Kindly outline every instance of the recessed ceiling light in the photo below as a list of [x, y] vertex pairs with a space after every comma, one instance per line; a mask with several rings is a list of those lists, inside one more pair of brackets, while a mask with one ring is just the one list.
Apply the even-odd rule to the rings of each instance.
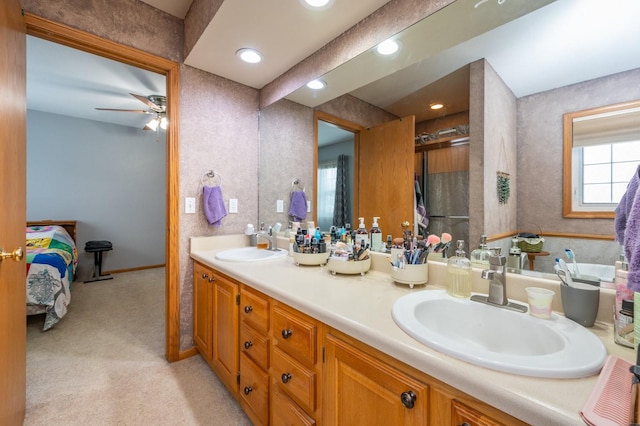
[[262, 56], [257, 50], [249, 48], [242, 48], [237, 51], [236, 54], [239, 58], [245, 62], [250, 63], [258, 63], [262, 61]]
[[308, 9], [313, 10], [325, 10], [329, 8], [333, 5], [334, 1], [335, 0], [299, 0], [302, 5]]
[[324, 81], [316, 79], [307, 83], [307, 87], [311, 89], [316, 90], [322, 89], [326, 87], [326, 83]]
[[399, 43], [394, 40], [391, 39], [387, 39], [389, 40], [384, 41], [377, 45], [376, 50], [379, 54], [384, 55], [390, 55], [398, 51], [399, 47], [400, 47]]
[[441, 109], [445, 106], [443, 104], [439, 103], [434, 103], [430, 104], [430, 109], [435, 110]]

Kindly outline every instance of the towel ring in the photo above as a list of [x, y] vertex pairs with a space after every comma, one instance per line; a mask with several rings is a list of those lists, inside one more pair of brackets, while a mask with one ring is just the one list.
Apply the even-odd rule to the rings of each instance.
[[298, 189], [299, 190], [304, 192], [305, 190], [304, 186], [302, 184], [298, 178], [297, 178], [292, 181], [292, 190]]
[[213, 170], [210, 170], [202, 176], [201, 181], [201, 186], [204, 186], [206, 178], [207, 179], [213, 179], [213, 186], [217, 186], [221, 185], [221, 178], [220, 174], [216, 174]]

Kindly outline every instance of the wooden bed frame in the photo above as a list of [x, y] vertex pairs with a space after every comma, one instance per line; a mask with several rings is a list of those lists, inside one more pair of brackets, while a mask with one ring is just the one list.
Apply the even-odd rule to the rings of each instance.
[[27, 221], [27, 226], [50, 226], [55, 225], [63, 227], [70, 235], [74, 242], [77, 242], [76, 237], [76, 227], [77, 221], [67, 220], [44, 220], [42, 221]]

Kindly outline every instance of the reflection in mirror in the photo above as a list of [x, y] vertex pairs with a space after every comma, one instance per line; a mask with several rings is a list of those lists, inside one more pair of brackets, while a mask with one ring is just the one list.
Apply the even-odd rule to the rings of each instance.
[[354, 181], [354, 133], [330, 122], [317, 119], [317, 199], [316, 203], [317, 213], [317, 225], [324, 231], [328, 231], [332, 225], [339, 227], [354, 223], [353, 219]]
[[635, 101], [564, 114], [564, 193], [563, 208], [565, 217], [580, 218], [613, 218], [615, 209], [620, 199], [626, 190], [629, 181], [640, 163], [640, 101]]

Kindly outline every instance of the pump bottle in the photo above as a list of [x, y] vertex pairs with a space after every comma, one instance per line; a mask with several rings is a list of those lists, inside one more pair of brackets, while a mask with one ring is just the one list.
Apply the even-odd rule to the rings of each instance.
[[365, 226], [363, 217], [359, 218], [360, 223], [358, 228], [356, 232], [356, 244], [358, 244], [362, 247], [366, 247], [369, 243], [369, 234]]
[[471, 265], [470, 261], [466, 256], [464, 249], [464, 240], [457, 240], [457, 248], [455, 256], [449, 258], [447, 265], [447, 270], [446, 293], [454, 297], [463, 298], [470, 298], [472, 286], [471, 277]]
[[470, 255], [470, 261], [472, 265], [481, 268], [486, 269], [490, 267], [489, 259], [492, 253], [488, 246], [486, 242], [486, 235], [481, 235], [481, 242], [478, 248], [472, 251]]
[[371, 249], [372, 251], [379, 252], [383, 251], [382, 248], [382, 232], [379, 227], [378, 224], [379, 217], [373, 217], [373, 224], [371, 230], [370, 229]]

